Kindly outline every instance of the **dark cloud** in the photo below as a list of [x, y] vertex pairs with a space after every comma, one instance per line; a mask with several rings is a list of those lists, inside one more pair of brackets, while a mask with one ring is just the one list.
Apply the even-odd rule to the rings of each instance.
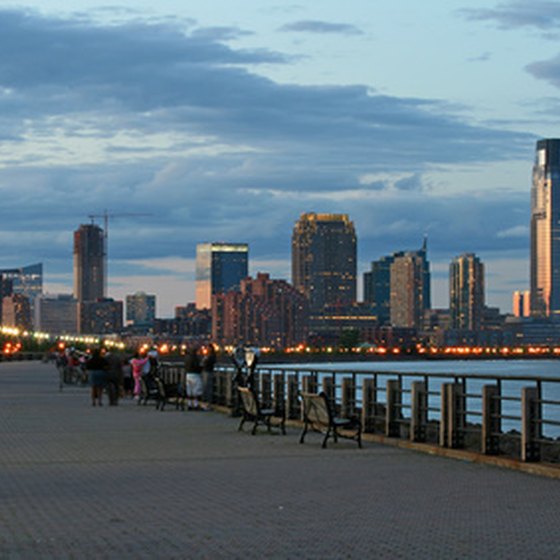
[[466, 9], [460, 10], [460, 13], [469, 20], [480, 21], [489, 21], [495, 23], [502, 29], [511, 29], [525, 27], [531, 27], [543, 30], [556, 29], [560, 27], [560, 2], [552, 1], [533, 0], [529, 2], [522, 0], [517, 0], [498, 4], [495, 8], [483, 9]]
[[548, 82], [556, 87], [560, 87], [560, 54], [554, 58], [546, 61], [535, 62], [526, 66], [526, 70], [534, 77]]
[[279, 30], [285, 32], [298, 32], [324, 34], [360, 35], [364, 33], [357, 27], [350, 24], [328, 22], [316, 20], [301, 20], [283, 25]]

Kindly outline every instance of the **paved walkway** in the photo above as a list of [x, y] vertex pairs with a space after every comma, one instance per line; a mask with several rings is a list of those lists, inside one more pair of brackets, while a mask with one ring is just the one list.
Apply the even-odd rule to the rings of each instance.
[[343, 441], [322, 451], [319, 436], [312, 433], [305, 445], [298, 445], [298, 430], [288, 428], [288, 436], [238, 433], [236, 420], [218, 413], [179, 412], [172, 409], [161, 412], [126, 401], [115, 407], [91, 408], [86, 388], [66, 388], [59, 393], [55, 366], [36, 363], [0, 364], [0, 559], [7, 559], [240, 558], [286, 558], [513, 559], [547, 559], [560, 557], [560, 483], [555, 480], [368, 443], [359, 451], [354, 442]]

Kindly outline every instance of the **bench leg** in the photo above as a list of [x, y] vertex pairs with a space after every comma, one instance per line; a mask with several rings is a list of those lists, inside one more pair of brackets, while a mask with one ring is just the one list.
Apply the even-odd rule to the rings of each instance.
[[[327, 441], [331, 434], [331, 430], [332, 429], [328, 428], [324, 439], [322, 444], [322, 448], [325, 449], [327, 446]], [[335, 433], [336, 435], [336, 430]]]
[[306, 434], [307, 434], [308, 428], [308, 423], [306, 422], [305, 421], [304, 426], [300, 439], [299, 443], [302, 444], [304, 443], [304, 439]]

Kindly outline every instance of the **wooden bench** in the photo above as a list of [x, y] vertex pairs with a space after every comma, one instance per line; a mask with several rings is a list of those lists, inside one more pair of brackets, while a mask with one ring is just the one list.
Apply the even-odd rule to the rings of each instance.
[[281, 431], [285, 436], [285, 415], [278, 416], [274, 409], [262, 409], [255, 393], [251, 388], [245, 387], [238, 387], [242, 408], [242, 418], [238, 430], [241, 431], [245, 422], [250, 421], [254, 422], [251, 434], [255, 435], [259, 424], [265, 425], [270, 433], [272, 425], [272, 418], [278, 420], [278, 425], [274, 427], [279, 427]]
[[[327, 396], [324, 392], [317, 394], [313, 393], [301, 392], [300, 394], [303, 406], [303, 415], [304, 427], [300, 439], [300, 443], [304, 443], [304, 439], [309, 429], [320, 433], [324, 433], [325, 435], [321, 448], [326, 448], [328, 439], [332, 436], [335, 442], [341, 437], [356, 440], [360, 449], [362, 447], [361, 438], [362, 429], [360, 420], [356, 417], [348, 418], [340, 418], [335, 416]], [[344, 430], [351, 433], [340, 433], [339, 430]]]

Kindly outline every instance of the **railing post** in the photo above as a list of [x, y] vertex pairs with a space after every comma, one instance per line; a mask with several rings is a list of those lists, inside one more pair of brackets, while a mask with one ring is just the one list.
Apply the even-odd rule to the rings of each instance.
[[411, 413], [410, 436], [410, 440], [414, 442], [424, 442], [426, 439], [426, 429], [428, 416], [427, 405], [427, 399], [426, 386], [424, 382], [416, 381], [411, 383]]
[[482, 389], [482, 423], [481, 446], [481, 453], [488, 455], [494, 455], [499, 453], [501, 426], [501, 411], [500, 388], [498, 385], [485, 385]]
[[346, 377], [342, 379], [342, 390], [341, 413], [341, 417], [346, 418], [350, 418], [354, 416], [356, 407], [355, 384], [352, 378]]
[[454, 385], [451, 383], [442, 383], [441, 388], [441, 403], [440, 407], [441, 411], [440, 415], [439, 436], [439, 445], [442, 447], [448, 447], [450, 443], [448, 439], [448, 428], [450, 412], [450, 405], [448, 395], [450, 388]]
[[521, 460], [525, 462], [540, 461], [540, 445], [537, 440], [541, 438], [541, 408], [539, 390], [535, 387], [524, 387], [522, 390], [522, 431]]
[[362, 385], [362, 424], [364, 432], [369, 432], [371, 433], [375, 431], [375, 422], [377, 410], [377, 397], [376, 378], [364, 378]]
[[463, 393], [463, 388], [462, 384], [456, 383], [448, 384], [448, 391], [447, 395], [448, 401], [448, 431], [447, 442], [449, 447], [454, 448], [459, 448], [463, 446], [464, 434], [464, 422], [465, 400]]
[[287, 412], [288, 418], [293, 419], [300, 419], [299, 389], [298, 375], [293, 374], [288, 375], [287, 400]]
[[260, 376], [260, 390], [261, 396], [260, 396], [263, 409], [264, 408], [272, 408], [272, 386], [271, 377], [270, 373], [262, 373]]
[[231, 372], [226, 372], [226, 405], [230, 410], [231, 416], [239, 416], [241, 412], [240, 411], [240, 405], [239, 394], [237, 390], [237, 386], [234, 380], [234, 375], [231, 374]]
[[400, 437], [400, 426], [398, 421], [401, 417], [401, 409], [400, 405], [402, 400], [399, 380], [387, 380], [386, 391], [387, 404], [386, 411], [386, 420], [385, 435], [389, 437]]
[[302, 377], [302, 391], [309, 393], [317, 393], [318, 384], [317, 382], [317, 378], [315, 374], [309, 374], [311, 375], [306, 375]]
[[274, 398], [273, 402], [275, 414], [279, 416], [284, 416], [286, 408], [285, 397], [285, 378], [284, 374], [274, 374], [273, 380], [274, 390]]

